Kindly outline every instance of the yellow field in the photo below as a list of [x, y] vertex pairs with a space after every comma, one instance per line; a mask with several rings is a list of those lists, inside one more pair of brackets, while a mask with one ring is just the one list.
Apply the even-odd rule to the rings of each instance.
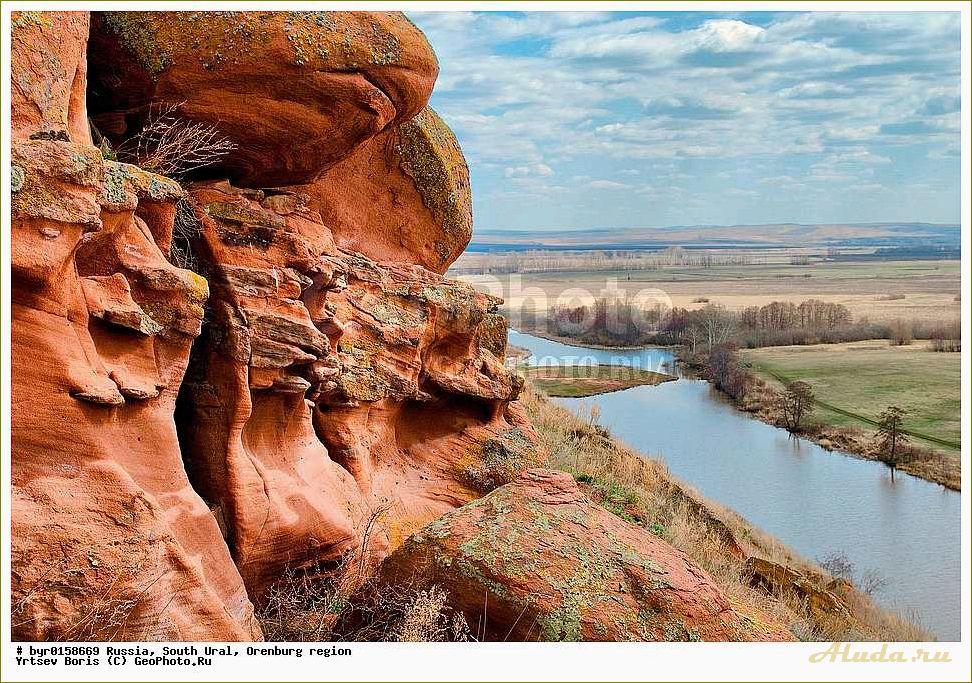
[[786, 264], [719, 266], [708, 268], [674, 267], [647, 271], [625, 272], [577, 272], [531, 273], [513, 276], [490, 276], [468, 275], [460, 277], [479, 289], [502, 296], [506, 301], [505, 310], [525, 310], [550, 308], [559, 301], [579, 305], [578, 291], [600, 296], [611, 281], [630, 298], [648, 288], [657, 289], [660, 297], [672, 305], [693, 309], [711, 302], [736, 310], [773, 301], [801, 301], [812, 298], [846, 305], [856, 320], [865, 318], [878, 323], [901, 319], [930, 322], [946, 322], [960, 318], [960, 265], [958, 261], [902, 261], [898, 262], [822, 262], [802, 267]]

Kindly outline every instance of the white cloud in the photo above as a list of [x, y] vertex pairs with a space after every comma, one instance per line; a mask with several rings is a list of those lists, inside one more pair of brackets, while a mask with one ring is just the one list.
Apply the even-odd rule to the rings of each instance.
[[631, 189], [630, 185], [624, 183], [601, 179], [589, 181], [588, 187], [595, 189], [620, 190]]
[[525, 165], [514, 167], [505, 167], [504, 174], [506, 178], [532, 176], [550, 176], [554, 175], [553, 169], [544, 163], [537, 163], [529, 165]]
[[[822, 206], [809, 188], [842, 183], [901, 185], [901, 163], [910, 174], [935, 173], [958, 160], [958, 16], [954, 13], [781, 13], [770, 19], [711, 15], [691, 23], [635, 14], [532, 12], [514, 14], [435, 12], [410, 15], [427, 34], [439, 57], [441, 71], [432, 102], [457, 133], [471, 167], [475, 190], [523, 198], [547, 191], [558, 194], [557, 210], [570, 219], [587, 205], [586, 191], [629, 188], [632, 197], [665, 199], [668, 184], [680, 183], [686, 187], [682, 199], [717, 214], [720, 208], [707, 199], [713, 193], [726, 191], [726, 180], [741, 183], [761, 197], [778, 201], [778, 188], [787, 188], [794, 207], [805, 198], [808, 213]], [[501, 209], [524, 220], [552, 207], [525, 202], [475, 204], [488, 221]], [[604, 215], [645, 215], [635, 200], [622, 199], [599, 210]], [[681, 204], [650, 208], [682, 223]], [[890, 214], [894, 204], [887, 201], [873, 208]], [[555, 168], [559, 183], [549, 182]]]

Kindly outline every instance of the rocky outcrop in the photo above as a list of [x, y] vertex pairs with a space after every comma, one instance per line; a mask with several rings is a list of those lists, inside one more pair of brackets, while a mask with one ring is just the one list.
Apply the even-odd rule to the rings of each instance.
[[190, 485], [183, 466], [172, 414], [192, 341], [199, 330], [208, 285], [199, 275], [174, 267], [157, 246], [154, 235], [165, 231], [164, 216], [183, 191], [174, 182], [105, 159], [90, 143], [83, 101], [87, 16], [75, 14], [14, 13], [14, 40], [16, 44], [14, 113], [12, 221], [12, 507], [13, 511], [12, 616], [15, 637], [30, 639], [238, 639], [259, 637], [251, 604], [210, 511]]
[[751, 572], [753, 583], [776, 593], [789, 593], [806, 602], [809, 613], [819, 618], [838, 617], [849, 618], [847, 607], [837, 594], [845, 589], [848, 582], [836, 579], [828, 586], [824, 588], [819, 587], [827, 583], [822, 576], [808, 576], [790, 567], [762, 558], [753, 556], [746, 559], [746, 568]]
[[[469, 239], [470, 216], [467, 171], [453, 136], [425, 106], [437, 68], [433, 54], [417, 29], [397, 13], [97, 13], [92, 20], [89, 50], [87, 13], [14, 13], [12, 214], [13, 616], [15, 639], [259, 639], [253, 606], [288, 568], [319, 576], [354, 553], [371, 566], [432, 519], [509, 479], [517, 466], [538, 460], [533, 434], [515, 401], [521, 381], [503, 367], [506, 322], [496, 312], [498, 301], [440, 276]], [[109, 146], [136, 132], [153, 106], [174, 104], [185, 119], [217, 125], [238, 147], [207, 174], [177, 182], [112, 159]], [[379, 138], [391, 145], [386, 169], [331, 175], [337, 194], [318, 178]], [[86, 108], [110, 144], [93, 147]], [[339, 203], [345, 193], [363, 198], [358, 213]], [[381, 194], [402, 196], [400, 205], [379, 203]], [[398, 240], [380, 237], [397, 220]]]
[[360, 252], [374, 259], [415, 263], [440, 274], [457, 258], [471, 238], [472, 224], [468, 171], [454, 135], [433, 110], [427, 107], [414, 118], [377, 136], [324, 172], [318, 180], [299, 189], [308, 194], [311, 206], [319, 211], [325, 223], [332, 229], [336, 241], [342, 248]]
[[399, 12], [94, 12], [91, 50], [92, 116], [99, 129], [115, 142], [138, 130], [153, 106], [176, 105], [186, 120], [217, 125], [220, 132], [238, 145], [236, 152], [212, 169], [247, 187], [276, 187], [310, 181], [387, 127], [410, 120], [425, 106], [438, 71], [435, 55], [420, 31]]
[[566, 473], [535, 469], [524, 472], [516, 480], [463, 507], [447, 513], [410, 538], [381, 565], [380, 581], [423, 588], [436, 583], [449, 593], [452, 603], [481, 638], [490, 640], [793, 640], [789, 632], [760, 615], [738, 613], [709, 576], [684, 554], [638, 526], [631, 525], [584, 497], [573, 478]]

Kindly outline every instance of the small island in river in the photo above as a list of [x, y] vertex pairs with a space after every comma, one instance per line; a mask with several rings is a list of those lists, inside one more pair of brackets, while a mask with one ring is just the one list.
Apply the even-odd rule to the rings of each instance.
[[557, 397], [587, 397], [631, 388], [643, 385], [653, 385], [676, 380], [676, 376], [620, 365], [611, 365], [598, 364], [594, 365], [538, 366], [520, 368], [522, 373], [534, 386], [550, 396]]

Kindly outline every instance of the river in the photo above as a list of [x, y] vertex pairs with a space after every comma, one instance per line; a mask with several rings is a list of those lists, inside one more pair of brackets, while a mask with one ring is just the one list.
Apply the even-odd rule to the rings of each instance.
[[[696, 487], [704, 496], [727, 505], [807, 558], [818, 559], [837, 551], [845, 553], [860, 574], [873, 570], [887, 582], [874, 597], [879, 603], [919, 622], [942, 640], [960, 640], [961, 511], [959, 493], [900, 472], [893, 477], [884, 464], [829, 452], [810, 441], [793, 437], [787, 432], [754, 419], [732, 407], [706, 382], [681, 376], [677, 381], [625, 390], [583, 399], [554, 399], [577, 412], [596, 402], [600, 409], [599, 422], [628, 445], [665, 463], [676, 477]], [[571, 346], [510, 330], [509, 343], [530, 350], [529, 364], [610, 363], [632, 365], [648, 370], [673, 372], [674, 358], [664, 347], [633, 350], [593, 349]]]

